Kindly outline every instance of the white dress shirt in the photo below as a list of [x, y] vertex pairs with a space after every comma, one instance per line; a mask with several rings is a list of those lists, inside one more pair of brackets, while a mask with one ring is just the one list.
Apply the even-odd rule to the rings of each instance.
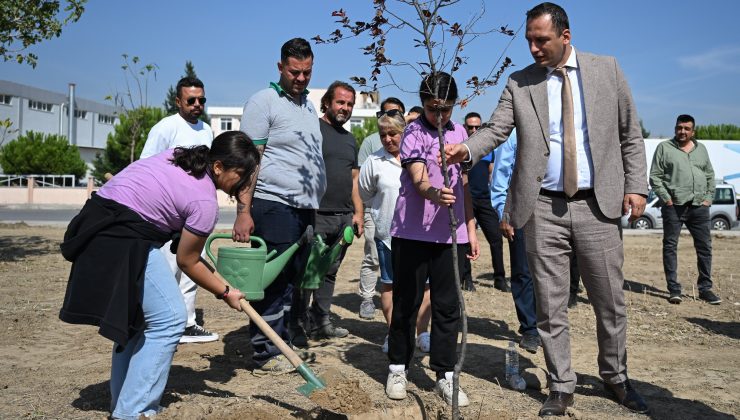
[[[547, 87], [550, 139], [549, 137], [550, 153], [546, 173], [542, 183], [542, 188], [555, 191], [563, 191], [563, 141], [562, 106], [562, 78], [554, 72], [555, 67], [547, 67]], [[583, 99], [581, 78], [577, 60], [575, 48], [571, 48], [571, 53], [565, 65], [571, 84], [573, 100], [575, 134], [577, 155], [578, 179], [578, 189], [588, 189], [593, 188], [593, 164], [590, 149], [585, 107]]]

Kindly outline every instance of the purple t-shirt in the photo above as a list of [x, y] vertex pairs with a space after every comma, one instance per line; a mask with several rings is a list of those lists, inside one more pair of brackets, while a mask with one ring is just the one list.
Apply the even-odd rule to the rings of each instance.
[[97, 193], [102, 197], [113, 200], [129, 208], [137, 213], [144, 219], [166, 232], [179, 232], [184, 228], [198, 236], [208, 236], [214, 229], [218, 219], [218, 206], [215, 186], [208, 174], [198, 179], [171, 163], [174, 149], [169, 149], [150, 157], [133, 162], [104, 185]]
[[[401, 184], [391, 227], [391, 235], [395, 237], [435, 243], [451, 243], [448, 207], [440, 206], [422, 197], [415, 188], [406, 166], [413, 162], [423, 162], [426, 166], [430, 182], [433, 187], [440, 188], [444, 187], [444, 178], [437, 160], [439, 155], [439, 142], [436, 128], [431, 128], [421, 116], [408, 125], [404, 133], [400, 150], [401, 161], [404, 168], [400, 176]], [[458, 223], [457, 234], [457, 243], [465, 243], [469, 242], [465, 220], [464, 201], [464, 192], [460, 164], [448, 165], [451, 185], [457, 200], [453, 206]], [[468, 136], [462, 125], [449, 121], [444, 130], [445, 144], [461, 144]]]

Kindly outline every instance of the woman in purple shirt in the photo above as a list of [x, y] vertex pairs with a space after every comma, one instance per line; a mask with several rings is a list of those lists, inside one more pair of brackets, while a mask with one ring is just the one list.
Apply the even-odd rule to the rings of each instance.
[[186, 310], [175, 278], [159, 249], [175, 233], [181, 234], [176, 256], [179, 267], [199, 285], [238, 311], [243, 294], [224, 285], [199, 259], [205, 242], [216, 225], [218, 213], [216, 190], [221, 190], [236, 198], [249, 185], [260, 159], [257, 149], [243, 132], [229, 130], [215, 138], [211, 147], [177, 148], [134, 162], [110, 180], [85, 205], [81, 212], [70, 223], [61, 247], [63, 255], [73, 263], [60, 318], [65, 322], [100, 326], [99, 333], [115, 342], [112, 360], [110, 385], [112, 419], [136, 419], [157, 414], [177, 344], [185, 328]]
[[[407, 127], [404, 133], [400, 153], [402, 169], [400, 180], [401, 184], [391, 227], [393, 272], [393, 310], [389, 336], [389, 373], [386, 385], [386, 395], [392, 399], [404, 399], [406, 395], [406, 372], [413, 356], [413, 325], [422, 300], [425, 281], [429, 278], [432, 316], [430, 366], [436, 373], [436, 391], [450, 405], [452, 398], [452, 374], [457, 358], [456, 350], [460, 316], [460, 310], [454, 278], [449, 212], [451, 206], [458, 222], [456, 233], [458, 243], [465, 244], [461, 249], [470, 249], [467, 259], [478, 259], [479, 249], [472, 209], [472, 201], [467, 185], [467, 175], [463, 173], [459, 164], [448, 166], [450, 188], [445, 187], [443, 173], [437, 161], [439, 154], [439, 131], [443, 131], [445, 144], [459, 144], [468, 137], [462, 126], [451, 121], [452, 109], [457, 99], [457, 88], [454, 80], [448, 73], [438, 72], [427, 76], [422, 82], [419, 90], [424, 113]], [[470, 404], [466, 395], [460, 388], [458, 400], [460, 407]], [[463, 256], [458, 259], [458, 269], [463, 272]]]

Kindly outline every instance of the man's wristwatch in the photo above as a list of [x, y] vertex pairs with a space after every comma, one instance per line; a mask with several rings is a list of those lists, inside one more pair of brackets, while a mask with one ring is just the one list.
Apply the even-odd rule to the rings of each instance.
[[216, 299], [222, 300], [226, 298], [228, 295], [230, 291], [230, 287], [228, 286], [226, 286], [225, 291], [221, 294], [219, 294], [215, 295]]

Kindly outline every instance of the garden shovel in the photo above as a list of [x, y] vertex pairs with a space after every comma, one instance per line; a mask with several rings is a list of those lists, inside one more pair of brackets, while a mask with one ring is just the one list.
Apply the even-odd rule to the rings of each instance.
[[[307, 383], [297, 388], [302, 395], [309, 396], [315, 389], [325, 389], [326, 385], [295, 352], [292, 348], [288, 346], [245, 299], [240, 299], [240, 305], [242, 309], [253, 323], [261, 330], [264, 335], [276, 345], [281, 352], [291, 363]], [[222, 277], [202, 256], [200, 259], [210, 271], [226, 285], [230, 286], [227, 280]]]

